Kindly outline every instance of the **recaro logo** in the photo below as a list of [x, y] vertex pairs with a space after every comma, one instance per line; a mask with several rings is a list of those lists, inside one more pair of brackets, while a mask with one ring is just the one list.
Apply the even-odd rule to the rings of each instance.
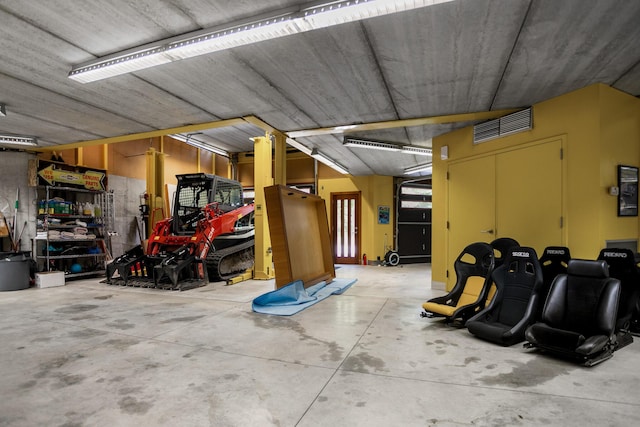
[[604, 252], [603, 255], [604, 257], [615, 258], [627, 258], [627, 253], [619, 252]]
[[529, 257], [529, 253], [527, 252], [512, 252], [512, 256], [517, 257], [523, 257], [527, 258]]
[[558, 249], [554, 250], [551, 249], [546, 251], [548, 253], [546, 254], [555, 255], [564, 255], [566, 251]]

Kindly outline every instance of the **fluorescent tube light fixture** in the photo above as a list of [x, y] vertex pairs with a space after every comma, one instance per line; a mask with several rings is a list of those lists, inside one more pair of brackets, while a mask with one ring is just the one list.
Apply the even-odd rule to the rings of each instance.
[[409, 154], [431, 156], [433, 151], [429, 148], [410, 145], [404, 145], [371, 140], [344, 137], [343, 145], [348, 147], [363, 148], [387, 151], [397, 152]]
[[315, 148], [311, 152], [310, 156], [321, 162], [342, 174], [349, 174], [349, 171], [344, 167], [332, 159], [321, 153]]
[[376, 141], [359, 139], [349, 138], [345, 138], [342, 145], [349, 147], [364, 148], [387, 151], [400, 152], [401, 150], [399, 145], [388, 143]]
[[29, 136], [9, 135], [0, 135], [0, 144], [12, 145], [29, 146], [38, 146], [37, 138]]
[[428, 163], [422, 164], [407, 168], [404, 170], [405, 174], [412, 174], [424, 172], [427, 172], [427, 174], [431, 174], [432, 172], [432, 163], [430, 162]]
[[311, 155], [312, 151], [313, 150], [309, 148], [297, 141], [291, 138], [286, 137], [286, 143], [297, 149], [303, 153], [307, 155]]
[[68, 77], [82, 83], [86, 83], [141, 70], [158, 65], [227, 49], [327, 27], [424, 7], [453, 0], [342, 0], [319, 2], [312, 6], [303, 8], [289, 8], [268, 16], [255, 17], [244, 21], [214, 28], [205, 29], [141, 46], [96, 59], [73, 67]]
[[175, 134], [168, 135], [175, 139], [186, 143], [191, 146], [205, 150], [225, 157], [229, 157], [229, 153], [226, 151], [217, 147], [212, 146], [201, 141], [193, 138], [191, 134], [185, 135]]
[[404, 146], [402, 146], [401, 151], [402, 153], [409, 154], [428, 156], [432, 156], [432, 149], [428, 148], [408, 145]]

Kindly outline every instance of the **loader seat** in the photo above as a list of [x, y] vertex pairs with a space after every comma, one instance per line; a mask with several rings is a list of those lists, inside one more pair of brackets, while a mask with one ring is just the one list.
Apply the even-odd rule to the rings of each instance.
[[624, 347], [634, 341], [630, 331], [631, 322], [636, 310], [640, 293], [640, 272], [637, 267], [635, 260], [634, 254], [630, 249], [610, 248], [605, 248], [600, 251], [598, 259], [606, 261], [609, 269], [610, 276], [619, 279], [621, 283], [621, 289], [620, 304], [618, 310], [616, 325], [616, 330], [618, 343], [618, 348]]
[[526, 247], [512, 247], [506, 254], [504, 264], [493, 271], [492, 278], [497, 288], [496, 294], [486, 308], [471, 318], [466, 325], [470, 333], [482, 339], [506, 346], [510, 346], [516, 343], [524, 341], [525, 329], [531, 324], [535, 322], [538, 309], [546, 295], [541, 294], [543, 282], [542, 272], [535, 249]]
[[493, 249], [489, 244], [480, 242], [468, 245], [457, 258], [454, 264], [456, 275], [456, 283], [450, 292], [446, 295], [431, 299], [423, 304], [423, 317], [444, 317], [447, 324], [455, 321], [461, 321], [463, 325], [472, 315], [484, 307], [486, 300], [493, 296], [494, 290], [492, 290], [491, 273], [494, 267], [494, 256]]
[[542, 269], [543, 281], [543, 285], [541, 293], [543, 299], [539, 307], [536, 317], [539, 319], [541, 315], [548, 292], [555, 277], [561, 274], [566, 274], [569, 261], [571, 257], [569, 248], [560, 246], [550, 246], [545, 248], [543, 253], [539, 260]]
[[535, 347], [554, 354], [575, 359], [588, 366], [592, 366], [612, 357], [615, 346], [615, 335], [616, 319], [620, 295], [620, 280], [609, 277], [608, 266], [604, 260], [595, 261], [573, 259], [568, 262], [567, 274], [557, 276], [552, 285], [544, 307], [541, 320], [528, 327], [524, 333], [530, 347]]
[[494, 250], [495, 264], [495, 268], [497, 268], [503, 264], [505, 257], [508, 252], [510, 248], [520, 246], [520, 245], [515, 239], [507, 237], [501, 237], [503, 238], [498, 238], [492, 241], [490, 244]]

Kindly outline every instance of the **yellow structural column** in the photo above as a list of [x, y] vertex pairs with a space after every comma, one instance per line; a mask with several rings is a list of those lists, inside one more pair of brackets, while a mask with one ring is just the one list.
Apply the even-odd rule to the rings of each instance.
[[158, 152], [153, 148], [149, 148], [146, 153], [146, 165], [147, 169], [146, 182], [146, 193], [148, 198], [149, 212], [149, 216], [147, 224], [147, 238], [156, 222], [164, 218], [167, 213], [163, 214], [164, 208], [164, 201], [163, 197], [164, 187], [164, 153]]
[[287, 170], [286, 166], [287, 156], [287, 151], [286, 136], [279, 132], [274, 133], [275, 141], [275, 170], [274, 174], [275, 180], [275, 184], [280, 185], [286, 185], [286, 178]]
[[273, 184], [272, 165], [272, 147], [271, 136], [268, 132], [264, 137], [251, 138], [254, 142], [254, 182], [255, 196], [254, 203], [255, 209], [254, 213], [255, 233], [255, 254], [254, 279], [260, 279], [267, 280], [275, 277], [267, 215], [265, 203], [264, 188]]
[[84, 148], [80, 147], [75, 150], [76, 164], [76, 165], [80, 166], [84, 165], [83, 153], [83, 149]]

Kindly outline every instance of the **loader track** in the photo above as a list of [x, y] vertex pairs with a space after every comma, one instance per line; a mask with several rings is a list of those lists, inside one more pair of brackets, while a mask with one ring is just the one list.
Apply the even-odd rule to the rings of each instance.
[[243, 243], [219, 250], [209, 252], [206, 260], [206, 264], [210, 281], [225, 281], [240, 274], [253, 267], [255, 258], [254, 255], [254, 238]]

